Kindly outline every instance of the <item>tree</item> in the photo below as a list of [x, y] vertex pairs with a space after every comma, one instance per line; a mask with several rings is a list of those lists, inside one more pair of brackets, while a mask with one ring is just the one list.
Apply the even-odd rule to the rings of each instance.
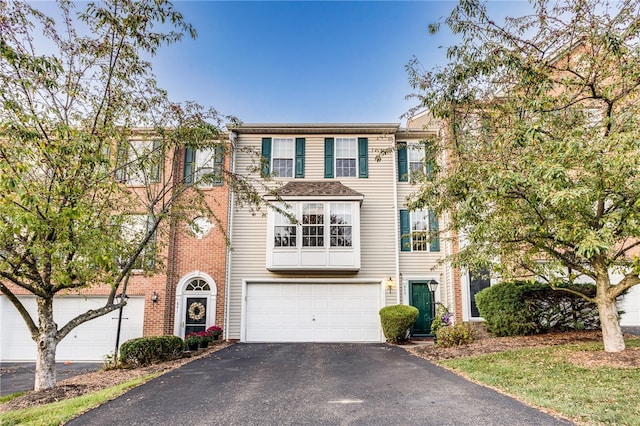
[[[221, 167], [207, 174], [190, 176], [187, 183], [179, 171], [185, 146], [208, 148], [220, 158], [230, 150], [223, 136], [222, 123], [235, 120], [193, 103], [174, 104], [156, 84], [147, 57], [163, 45], [180, 41], [185, 33], [195, 38], [195, 31], [169, 1], [157, 0], [140, 1], [114, 0], [86, 4], [86, 9], [78, 13], [71, 2], [60, 0], [56, 6], [62, 19], [58, 22], [26, 3], [0, 1], [0, 291], [11, 301], [25, 322], [38, 349], [34, 390], [48, 389], [56, 384], [55, 361], [56, 345], [76, 326], [126, 305], [127, 285], [132, 269], [143, 262], [150, 271], [162, 266], [155, 246], [162, 244], [170, 222], [188, 220], [202, 213], [217, 220], [198, 190], [198, 179], [221, 179], [236, 191], [237, 200], [255, 207], [262, 201], [249, 180]], [[111, 286], [107, 300], [103, 307], [88, 311], [59, 326], [53, 320], [53, 297], [100, 284]], [[17, 295], [25, 291], [36, 296], [38, 318], [32, 318]], [[132, 179], [141, 185], [135, 188], [122, 184]]]
[[[590, 278], [597, 285], [597, 296], [580, 295], [598, 305], [605, 351], [618, 352], [625, 349], [615, 299], [640, 281], [640, 260], [637, 253], [640, 242], [640, 112], [638, 102], [640, 98], [640, 3], [626, 0], [614, 5], [604, 0], [532, 1], [532, 14], [498, 22], [490, 17], [485, 4], [475, 0], [462, 0], [444, 20], [429, 27], [434, 34], [444, 22], [458, 39], [458, 43], [447, 48], [448, 65], [425, 71], [416, 58], [406, 66], [418, 99], [445, 127], [444, 143], [432, 145], [435, 155], [442, 154], [447, 162], [422, 182], [411, 203], [412, 207], [428, 206], [448, 216], [448, 230], [463, 237], [466, 243], [453, 258], [454, 265], [478, 268], [489, 266], [503, 277], [530, 275], [546, 278], [552, 285], [581, 276]], [[621, 282], [611, 282], [610, 271], [623, 274]]]

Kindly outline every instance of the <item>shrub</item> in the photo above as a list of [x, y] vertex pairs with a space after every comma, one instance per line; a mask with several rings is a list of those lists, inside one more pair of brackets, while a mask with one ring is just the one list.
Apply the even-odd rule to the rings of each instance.
[[[476, 302], [481, 315], [485, 320], [486, 329], [495, 336], [525, 335], [553, 331], [595, 329], [599, 328], [599, 319], [596, 305], [576, 295], [560, 290], [554, 290], [547, 283], [529, 282], [505, 282], [482, 290], [476, 296]], [[564, 288], [578, 290], [591, 296], [595, 295], [595, 286], [588, 284], [565, 284]]]
[[476, 330], [467, 323], [460, 323], [453, 325], [439, 328], [436, 333], [436, 341], [438, 347], [449, 347], [472, 343], [476, 337]]
[[528, 307], [524, 296], [527, 291], [532, 289], [539, 284], [524, 282], [504, 282], [485, 289], [476, 294], [475, 298], [478, 309], [485, 322], [488, 331], [495, 336], [527, 335], [537, 332], [536, 327], [535, 315]]
[[384, 334], [388, 341], [395, 343], [401, 343], [407, 340], [407, 331], [413, 324], [417, 318], [419, 313], [418, 309], [412, 306], [404, 305], [393, 305], [382, 308], [379, 312], [382, 326]]
[[120, 362], [126, 366], [145, 366], [160, 362], [181, 358], [184, 345], [183, 340], [176, 336], [169, 335], [167, 336], [157, 336], [137, 338], [124, 342], [120, 348]]

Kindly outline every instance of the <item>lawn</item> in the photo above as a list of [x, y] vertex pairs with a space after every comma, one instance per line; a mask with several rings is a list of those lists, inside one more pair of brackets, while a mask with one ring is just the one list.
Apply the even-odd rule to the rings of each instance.
[[61, 401], [28, 408], [10, 411], [0, 414], [0, 425], [5, 426], [22, 424], [37, 425], [59, 425], [85, 412], [119, 396], [128, 390], [151, 379], [160, 374], [157, 373], [137, 378], [106, 389]]
[[[592, 343], [577, 344], [523, 349], [484, 355], [440, 361], [440, 364], [480, 383], [488, 385], [515, 397], [532, 405], [551, 410], [582, 424], [611, 424], [640, 425], [640, 368], [604, 366], [587, 366], [582, 362], [591, 351], [602, 351], [602, 344]], [[628, 339], [627, 346], [634, 356], [640, 357], [640, 351], [632, 348], [640, 348], [640, 339]]]

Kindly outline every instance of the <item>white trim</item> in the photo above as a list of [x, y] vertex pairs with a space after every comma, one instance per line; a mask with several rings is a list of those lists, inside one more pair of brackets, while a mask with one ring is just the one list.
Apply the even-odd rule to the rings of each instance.
[[207, 320], [206, 327], [214, 325], [216, 320], [217, 288], [216, 282], [211, 276], [204, 272], [200, 271], [193, 271], [186, 274], [181, 278], [176, 287], [174, 323], [174, 334], [179, 337], [184, 338], [184, 324], [182, 320], [184, 316], [183, 307], [183, 300], [186, 295], [191, 295], [196, 293], [188, 293], [184, 290], [187, 284], [194, 279], [201, 279], [205, 281], [210, 285], [210, 292], [197, 292], [207, 297], [207, 305], [206, 309], [207, 315]]
[[[278, 284], [370, 284], [375, 284], [379, 286], [379, 301], [378, 305], [380, 309], [385, 306], [385, 293], [384, 280], [372, 278], [355, 278], [351, 279], [331, 278], [250, 278], [243, 278], [242, 283], [240, 342], [246, 342], [247, 312], [247, 286], [252, 283], [265, 284], [271, 283]], [[379, 342], [385, 341], [381, 325], [379, 331]]]

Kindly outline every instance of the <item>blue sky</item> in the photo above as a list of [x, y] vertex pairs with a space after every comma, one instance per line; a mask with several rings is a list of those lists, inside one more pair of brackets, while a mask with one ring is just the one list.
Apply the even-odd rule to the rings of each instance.
[[[450, 1], [416, 1], [408, 2], [356, 1], [352, 2], [332, 1], [319, 2], [303, 1], [175, 1], [177, 7], [198, 32], [197, 40], [186, 39], [179, 44], [163, 48], [153, 60], [155, 73], [161, 86], [168, 90], [171, 98], [176, 101], [193, 100], [250, 123], [406, 122], [400, 118], [416, 102], [404, 100], [411, 91], [404, 65], [415, 55], [427, 68], [445, 63], [444, 50], [438, 47], [453, 43], [445, 29], [435, 37], [429, 35], [426, 27], [448, 13], [457, 3]], [[490, 3], [497, 14], [518, 14], [528, 3], [520, 1]]]

